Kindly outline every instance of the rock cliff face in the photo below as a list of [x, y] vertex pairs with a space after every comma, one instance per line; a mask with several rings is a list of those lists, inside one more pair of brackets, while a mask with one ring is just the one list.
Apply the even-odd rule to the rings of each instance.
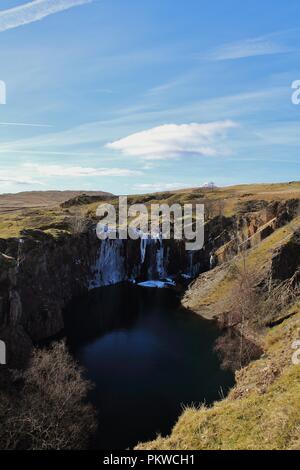
[[262, 241], [270, 235], [277, 229], [291, 221], [297, 215], [299, 208], [299, 200], [295, 199], [291, 199], [287, 201], [276, 201], [269, 203], [265, 201], [246, 201], [244, 205], [240, 209], [234, 219], [234, 227], [231, 231], [231, 236], [229, 241], [216, 250], [216, 254], [219, 264], [223, 263], [231, 259], [241, 250], [245, 250], [256, 246]]
[[[243, 229], [235, 232], [239, 240], [245, 241], [250, 250], [235, 258], [232, 263], [225, 263], [206, 273], [201, 274], [190, 286], [182, 301], [184, 306], [207, 318], [211, 318], [231, 314], [231, 306], [240, 308], [242, 300], [247, 301], [247, 295], [251, 300], [251, 310], [242, 321], [243, 328], [238, 320], [235, 325], [240, 327], [239, 355], [245, 344], [245, 338], [254, 339], [257, 344], [262, 346], [264, 354], [236, 373], [236, 383], [227, 397], [211, 407], [197, 409], [193, 407], [185, 409], [171, 433], [169, 437], [159, 437], [153, 441], [137, 445], [139, 450], [227, 450], [250, 449], [254, 450], [287, 449], [299, 449], [300, 395], [300, 368], [292, 358], [293, 351], [300, 333], [300, 306], [299, 302], [300, 282], [300, 226], [299, 201], [290, 201], [270, 204], [267, 218], [263, 217], [263, 213], [257, 211], [237, 217]], [[251, 291], [240, 298], [236, 288], [243, 285], [235, 274], [243, 271], [245, 267], [250, 276]], [[230, 353], [234, 352], [233, 333], [226, 328], [230, 341], [224, 343]], [[284, 429], [288, 430], [282, 440], [283, 431], [282, 416], [284, 416]], [[232, 243], [231, 257], [235, 253], [234, 249], [236, 244]], [[227, 257], [231, 256], [228, 248]], [[253, 235], [258, 236], [254, 242]], [[269, 226], [269, 234], [265, 229]], [[252, 209], [249, 202], [248, 210]], [[236, 315], [232, 320], [236, 322]], [[255, 291], [257, 296], [252, 297]]]
[[[96, 236], [95, 227], [91, 227], [82, 234], [73, 235], [60, 231], [50, 234], [41, 230], [24, 230], [21, 238], [0, 239], [0, 338], [6, 342], [8, 363], [12, 366], [19, 365], [26, 360], [33, 343], [58, 334], [64, 328], [63, 309], [70, 300], [94, 288], [129, 280], [133, 281], [157, 280], [172, 276], [176, 277], [182, 274], [187, 278], [194, 278], [200, 273], [209, 270], [211, 250], [216, 251], [219, 264], [236, 254], [236, 239], [243, 241], [262, 233], [261, 226], [272, 231], [276, 224], [284, 224], [295, 211], [294, 203], [287, 205], [268, 206], [258, 213], [249, 213], [229, 218], [218, 216], [205, 225], [205, 245], [202, 250], [190, 252], [185, 250], [185, 241], [152, 239], [124, 240], [108, 240], [100, 241]], [[277, 261], [285, 259], [285, 255]]]
[[39, 230], [27, 230], [22, 233], [22, 238], [0, 240], [0, 336], [7, 344], [7, 361], [11, 367], [20, 365], [27, 357], [33, 343], [58, 334], [63, 328], [63, 309], [71, 299], [86, 292], [91, 289], [128, 280], [141, 281], [152, 279], [161, 279], [167, 276], [183, 274], [191, 278], [207, 268], [208, 255], [205, 249], [197, 252], [186, 252], [184, 241], [151, 239], [125, 240], [98, 240], [94, 228], [79, 235], [60, 233], [53, 236]]
[[300, 278], [300, 272], [299, 268], [300, 264], [300, 230], [296, 230], [292, 238], [287, 241], [287, 243], [282, 246], [277, 250], [272, 259], [272, 278], [280, 281], [284, 281], [292, 277], [292, 281], [299, 284]]

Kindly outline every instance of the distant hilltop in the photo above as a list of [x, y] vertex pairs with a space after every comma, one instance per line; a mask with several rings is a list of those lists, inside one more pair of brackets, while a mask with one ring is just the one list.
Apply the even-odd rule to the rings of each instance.
[[102, 191], [82, 191], [78, 190], [74, 191], [70, 190], [62, 191], [56, 191], [34, 191], [22, 192], [14, 194], [0, 194], [0, 212], [7, 212], [18, 209], [36, 207], [51, 207], [62, 204], [66, 201], [80, 196], [84, 194], [87, 196], [96, 197], [109, 197], [114, 196], [110, 193]]

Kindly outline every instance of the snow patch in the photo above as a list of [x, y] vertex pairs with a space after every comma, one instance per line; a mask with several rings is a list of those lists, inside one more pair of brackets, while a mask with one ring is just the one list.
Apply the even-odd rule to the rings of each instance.
[[138, 285], [142, 287], [153, 288], [159, 288], [161, 289], [166, 287], [175, 286], [176, 284], [174, 281], [170, 280], [162, 281], [164, 280], [148, 280], [150, 281], [146, 281], [138, 283]]

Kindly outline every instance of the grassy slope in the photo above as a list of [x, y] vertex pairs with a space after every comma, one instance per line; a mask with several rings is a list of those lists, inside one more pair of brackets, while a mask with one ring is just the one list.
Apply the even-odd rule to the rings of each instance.
[[[43, 229], [60, 227], [71, 212], [87, 213], [91, 216], [95, 216], [99, 203], [88, 204], [83, 207], [72, 207], [68, 210], [61, 209], [58, 204], [67, 198], [67, 194], [71, 197], [79, 192], [41, 192], [37, 193], [21, 193], [14, 195], [0, 195], [0, 238], [19, 236], [21, 230], [25, 228], [39, 228]], [[128, 203], [143, 202], [147, 204], [162, 202], [170, 204], [175, 203], [204, 203], [208, 200], [220, 200], [224, 202], [223, 214], [229, 216], [234, 213], [236, 205], [245, 201], [266, 200], [283, 200], [293, 198], [300, 198], [300, 182], [292, 183], [257, 185], [245, 185], [218, 189], [213, 191], [196, 188], [177, 191], [133, 196], [128, 197]], [[111, 203], [118, 204], [118, 198], [112, 198]], [[1, 199], [3, 206], [1, 210]]]
[[[169, 438], [160, 438], [150, 443], [140, 444], [139, 449], [273, 449], [300, 448], [300, 367], [291, 364], [291, 345], [293, 341], [300, 338], [300, 306], [296, 303], [291, 309], [294, 315], [283, 323], [266, 332], [262, 340], [265, 345], [265, 355], [238, 373], [236, 385], [226, 399], [216, 403], [212, 408], [187, 409], [180, 418]], [[237, 204], [250, 200], [286, 200], [292, 198], [300, 198], [300, 183], [272, 185], [253, 185], [225, 188], [211, 192], [198, 189], [131, 197], [129, 202], [178, 202], [182, 203], [195, 202], [203, 202], [203, 199], [225, 200], [224, 214], [229, 216], [233, 214]], [[45, 230], [61, 226], [70, 213], [79, 212], [94, 215], [98, 204], [94, 203], [83, 207], [64, 210], [60, 208], [42, 209], [28, 209], [0, 215], [0, 237], [17, 236], [22, 228], [41, 228]], [[189, 307], [202, 312], [205, 306], [213, 305], [213, 310], [230, 289], [233, 280], [226, 266], [217, 269], [219, 274], [214, 282], [210, 273], [204, 283], [196, 285], [201, 295], [191, 297]], [[293, 223], [278, 230], [256, 247], [249, 251], [247, 258], [248, 266], [254, 265], [263, 273], [269, 263], [274, 249], [284, 243], [295, 228], [300, 226], [299, 218]]]
[[300, 449], [300, 366], [293, 365], [291, 359], [292, 353], [291, 344], [300, 336], [300, 304], [293, 306], [295, 315], [270, 331], [264, 336], [265, 352], [262, 358], [252, 363], [246, 368], [239, 372], [237, 376], [237, 384], [226, 399], [216, 403], [210, 408], [203, 407], [199, 409], [191, 408], [185, 410], [175, 426], [170, 436], [166, 438], [158, 437], [155, 441], [138, 445], [137, 449], [162, 450], [170, 449], [183, 450], [230, 450], [249, 449], [253, 450], [274, 449]]
[[158, 437], [155, 441], [139, 445], [138, 449], [183, 449], [199, 450], [218, 449], [300, 449], [300, 366], [293, 365], [291, 361], [292, 352], [291, 346], [293, 341], [299, 338], [300, 318], [300, 308], [298, 304], [296, 314], [291, 318], [267, 333], [264, 339], [266, 351], [262, 358], [252, 363], [238, 374], [236, 387], [232, 390], [228, 398], [217, 403], [212, 408], [187, 409], [176, 424], [170, 437], [166, 438]]
[[[227, 398], [214, 404], [211, 408], [203, 407], [199, 409], [189, 408], [184, 411], [168, 438], [159, 437], [154, 441], [138, 445], [138, 449], [162, 450], [169, 449], [185, 450], [234, 449], [300, 449], [300, 365], [292, 365], [292, 343], [300, 338], [300, 301], [298, 300], [281, 315], [285, 317], [292, 316], [279, 325], [262, 331], [261, 341], [265, 351], [262, 357], [237, 373], [237, 382]], [[234, 281], [229, 264], [201, 276], [194, 284], [184, 300], [184, 305], [198, 312], [215, 313], [233, 286]], [[255, 267], [263, 276], [267, 272], [274, 251], [289, 240], [294, 230], [300, 227], [299, 217], [288, 225], [279, 229], [259, 245], [247, 252], [246, 262], [249, 267]], [[242, 263], [242, 259], [237, 257], [234, 262], [238, 265]]]
[[[207, 318], [213, 318], [216, 312], [220, 312], [222, 302], [230, 292], [235, 279], [232, 274], [232, 263], [227, 263], [211, 271], [203, 274], [192, 284], [183, 299], [183, 305], [187, 308]], [[255, 270], [259, 279], [263, 279], [268, 271], [273, 253], [283, 244], [289, 240], [295, 230], [300, 227], [300, 215], [289, 224], [277, 230], [258, 245], [248, 251], [246, 259], [247, 266], [249, 270]], [[236, 257], [234, 263], [237, 267], [241, 267], [244, 260], [240, 257]]]
[[[21, 192], [13, 194], [0, 194], [0, 212], [7, 212], [12, 210], [25, 208], [32, 207], [52, 207], [61, 203], [67, 200], [77, 196], [83, 193], [84, 191], [71, 191], [35, 191]], [[109, 194], [99, 191], [87, 191], [86, 194], [91, 195], [100, 195]]]

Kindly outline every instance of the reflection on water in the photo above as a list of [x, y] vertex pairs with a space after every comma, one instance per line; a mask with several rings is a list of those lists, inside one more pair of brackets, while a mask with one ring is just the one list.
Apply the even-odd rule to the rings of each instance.
[[214, 342], [218, 334], [215, 325], [181, 308], [176, 292], [166, 289], [149, 289], [128, 284], [121, 284], [98, 289], [75, 301], [70, 305], [65, 315], [66, 333], [69, 349], [85, 368], [87, 376], [96, 386], [89, 397], [99, 411], [99, 430], [92, 446], [99, 449], [122, 449], [133, 447], [137, 442], [153, 439], [158, 433], [165, 435], [169, 433], [180, 413], [183, 405], [205, 403], [209, 404], [220, 398], [220, 392], [225, 393], [234, 382], [231, 374], [220, 369], [218, 358], [213, 351]]

